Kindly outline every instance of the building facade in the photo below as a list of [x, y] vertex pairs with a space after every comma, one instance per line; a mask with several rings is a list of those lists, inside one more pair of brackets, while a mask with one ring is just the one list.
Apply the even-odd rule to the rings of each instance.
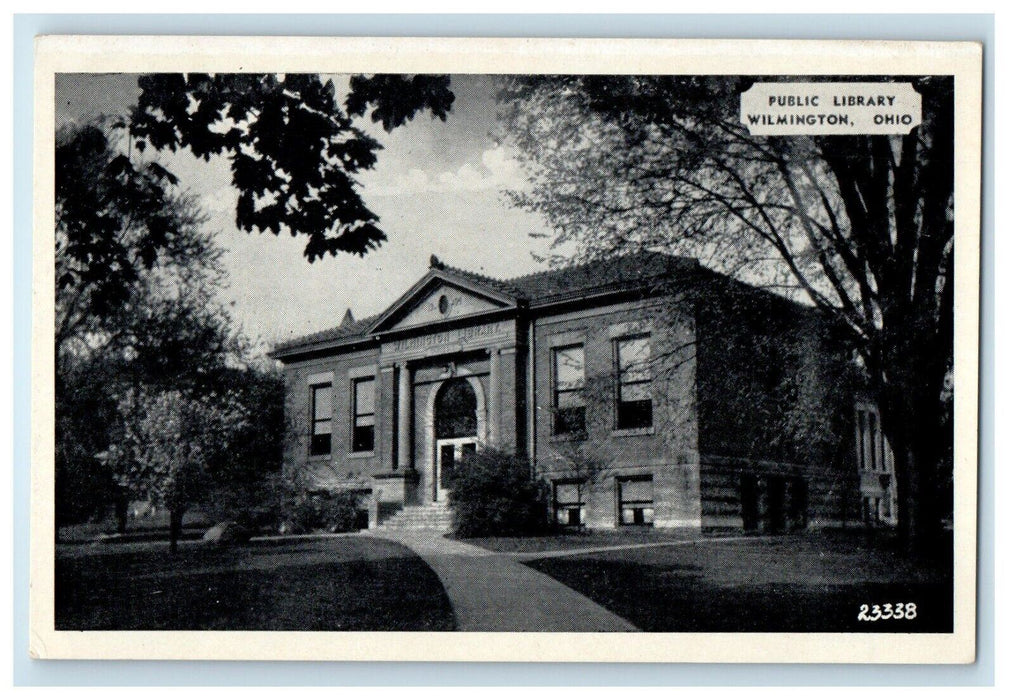
[[349, 312], [338, 327], [281, 344], [270, 354], [284, 364], [291, 429], [286, 465], [304, 476], [309, 488], [329, 492], [352, 490], [363, 494], [371, 527], [393, 521], [404, 509], [445, 504], [452, 475], [470, 453], [488, 446], [525, 456], [551, 487], [550, 517], [563, 526], [727, 527], [776, 532], [815, 525], [856, 523], [863, 516], [867, 495], [861, 496], [862, 471], [871, 465], [857, 461], [861, 425], [847, 359], [838, 351], [813, 310], [708, 271], [688, 259], [658, 254], [639, 254], [502, 281], [447, 266], [434, 257], [424, 277], [380, 315], [356, 321]]

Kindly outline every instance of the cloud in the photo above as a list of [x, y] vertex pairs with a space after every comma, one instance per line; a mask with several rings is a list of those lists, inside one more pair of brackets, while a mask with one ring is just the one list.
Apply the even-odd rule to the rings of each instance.
[[364, 193], [368, 196], [395, 196], [424, 193], [451, 193], [509, 189], [523, 186], [525, 182], [520, 165], [511, 152], [503, 144], [484, 150], [480, 155], [480, 163], [465, 162], [457, 170], [431, 171], [420, 168], [414, 168], [393, 172], [379, 170], [363, 175]]
[[511, 152], [502, 144], [483, 152], [481, 157], [483, 164], [491, 174], [493, 179], [503, 183], [507, 186], [516, 186], [522, 183], [524, 179], [519, 162]]

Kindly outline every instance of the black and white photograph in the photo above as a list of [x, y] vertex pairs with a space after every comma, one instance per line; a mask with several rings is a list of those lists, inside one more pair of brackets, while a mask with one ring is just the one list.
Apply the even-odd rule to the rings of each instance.
[[[684, 58], [674, 41], [673, 59], [647, 71], [546, 59], [536, 70], [443, 60], [390, 70], [391, 62], [316, 62], [207, 63], [157, 63], [44, 68], [52, 120], [38, 120], [51, 199], [36, 200], [36, 362], [53, 368], [34, 398], [47, 404], [33, 476], [33, 635], [51, 640], [37, 654], [104, 656], [86, 633], [149, 632], [178, 646], [138, 649], [144, 658], [214, 658], [201, 632], [256, 632], [259, 658], [287, 633], [382, 633], [375, 646], [412, 632], [466, 655], [457, 633], [536, 633], [548, 649], [590, 639], [604, 660], [632, 660], [651, 641], [659, 658], [736, 659], [736, 635], [753, 632], [775, 660], [866, 660], [878, 648], [886, 660], [973, 661], [976, 471], [979, 46], [946, 43], [921, 72], [918, 51], [898, 45], [899, 62], [826, 60], [823, 71], [759, 57], [752, 72]], [[308, 641], [307, 658], [343, 658], [345, 641], [325, 653]], [[567, 652], [529, 652], [523, 658], [575, 658]], [[278, 658], [299, 658], [299, 642], [286, 643]], [[428, 657], [420, 641], [406, 659]], [[498, 659], [494, 646], [474, 658]]]

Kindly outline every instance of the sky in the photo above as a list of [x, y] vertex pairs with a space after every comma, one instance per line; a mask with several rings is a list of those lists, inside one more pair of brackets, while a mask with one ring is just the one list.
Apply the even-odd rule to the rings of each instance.
[[[446, 122], [424, 115], [389, 134], [365, 118], [356, 124], [383, 143], [375, 168], [359, 176], [364, 203], [377, 214], [388, 241], [362, 258], [343, 254], [309, 263], [302, 255], [306, 237], [242, 232], [234, 226], [236, 196], [225, 157], [206, 162], [185, 153], [162, 154], [159, 158], [200, 201], [224, 253], [229, 286], [221, 293], [239, 327], [263, 352], [275, 342], [338, 325], [349, 307], [357, 319], [383, 311], [427, 271], [431, 253], [451, 265], [505, 279], [544, 268], [532, 255], [546, 252], [546, 241], [528, 234], [549, 232], [540, 217], [511, 207], [505, 200], [503, 190], [525, 187], [524, 174], [509, 150], [497, 141], [497, 109], [492, 78], [485, 76], [453, 76], [451, 85], [456, 98]], [[101, 115], [125, 114], [139, 94], [135, 74], [64, 74], [56, 80], [57, 127], [72, 123], [85, 123]], [[335, 76], [336, 86], [343, 84], [342, 76]]]

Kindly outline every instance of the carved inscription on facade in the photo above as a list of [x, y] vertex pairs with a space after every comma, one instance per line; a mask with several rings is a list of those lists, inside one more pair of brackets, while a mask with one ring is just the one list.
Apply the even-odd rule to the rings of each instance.
[[512, 326], [510, 322], [499, 322], [450, 330], [397, 340], [384, 345], [383, 351], [385, 355], [420, 354], [426, 355], [457, 351], [485, 346], [499, 340], [511, 338]]

